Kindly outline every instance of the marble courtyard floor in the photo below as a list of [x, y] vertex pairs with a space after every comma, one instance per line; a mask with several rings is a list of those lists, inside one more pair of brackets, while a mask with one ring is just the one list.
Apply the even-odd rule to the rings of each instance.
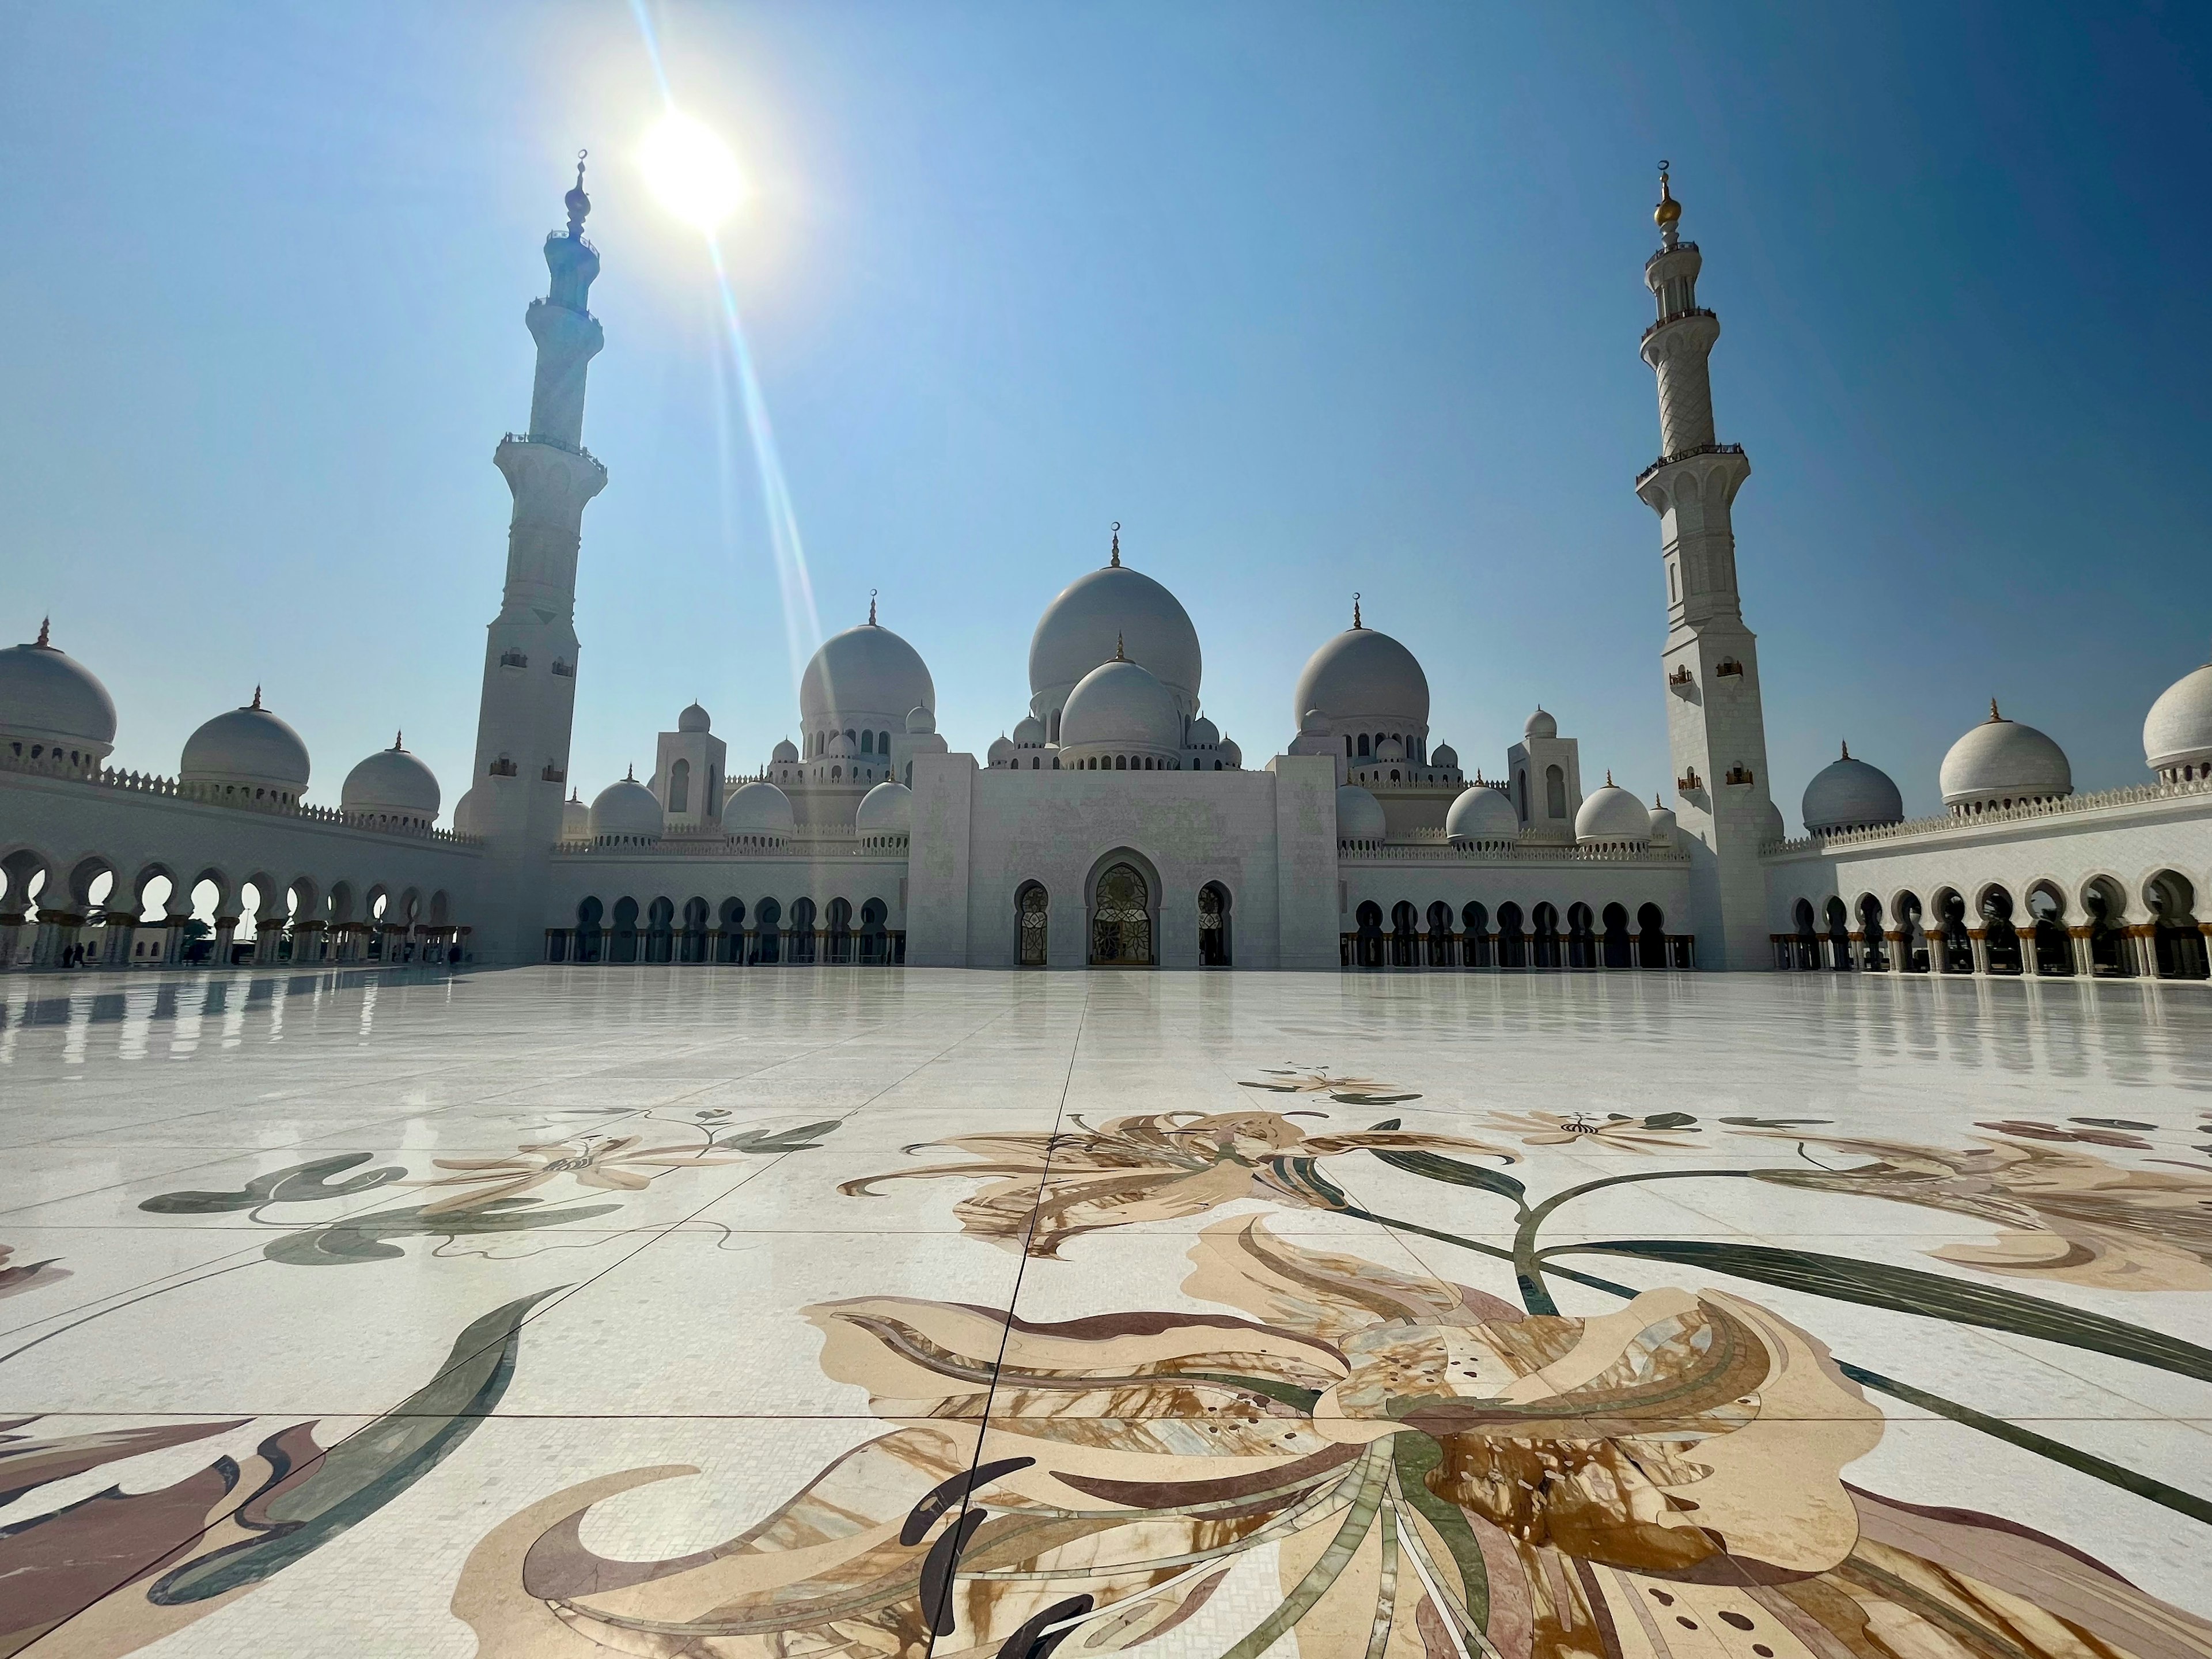
[[615, 968], [432, 975], [338, 972], [0, 977], [0, 1655], [595, 1656], [1304, 1656], [1333, 1659], [1864, 1659], [2212, 1655], [2212, 988], [1836, 976], [1299, 976]]

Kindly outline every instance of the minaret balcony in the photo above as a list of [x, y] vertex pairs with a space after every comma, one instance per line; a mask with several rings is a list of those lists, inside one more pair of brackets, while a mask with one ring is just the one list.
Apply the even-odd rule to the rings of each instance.
[[1711, 308], [1691, 307], [1662, 316], [1645, 330], [1640, 338], [1640, 342], [1648, 340], [1660, 331], [1677, 323], [1692, 319], [1717, 319], [1717, 313]]
[[1638, 489], [1654, 476], [1668, 466], [1704, 456], [1724, 456], [1742, 457], [1746, 453], [1741, 444], [1711, 443], [1692, 447], [1673, 453], [1662, 455], [1638, 474], [1634, 485]]

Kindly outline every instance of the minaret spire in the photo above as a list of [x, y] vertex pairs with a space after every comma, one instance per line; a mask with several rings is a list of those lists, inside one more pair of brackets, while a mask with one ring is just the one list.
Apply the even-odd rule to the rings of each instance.
[[1717, 314], [1698, 303], [1700, 250], [1678, 235], [1683, 205], [1672, 194], [1670, 165], [1662, 160], [1656, 220], [1662, 244], [1644, 267], [1657, 316], [1643, 337], [1641, 353], [1656, 376], [1661, 431], [1660, 455], [1635, 482], [1638, 494], [1660, 517], [1668, 631], [1662, 664], [1676, 779], [1677, 817], [1691, 860], [1690, 899], [1698, 967], [1746, 969], [1766, 966], [1769, 951], [1761, 847], [1773, 833], [1755, 637], [1742, 622], [1731, 506], [1751, 467], [1741, 447], [1717, 440], [1708, 359], [1721, 331]]

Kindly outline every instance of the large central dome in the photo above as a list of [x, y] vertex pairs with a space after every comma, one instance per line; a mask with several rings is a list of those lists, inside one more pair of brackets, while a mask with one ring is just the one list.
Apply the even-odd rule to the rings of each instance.
[[1029, 665], [1032, 714], [1043, 720], [1062, 707], [1078, 681], [1118, 654], [1146, 668], [1170, 694], [1185, 720], [1195, 714], [1203, 667], [1199, 639], [1188, 615], [1172, 593], [1154, 580], [1117, 562], [1089, 573], [1066, 587], [1047, 606], [1032, 638]]
[[934, 708], [933, 682], [921, 657], [904, 638], [872, 621], [827, 639], [810, 660], [802, 677], [799, 696], [802, 719], [809, 728], [841, 723], [849, 716], [872, 716], [886, 725], [894, 720], [902, 723], [914, 708]]

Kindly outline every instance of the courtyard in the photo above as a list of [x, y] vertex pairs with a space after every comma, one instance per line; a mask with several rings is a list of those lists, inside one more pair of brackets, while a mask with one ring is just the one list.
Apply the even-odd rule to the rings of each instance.
[[1503, 1656], [2046, 1653], [2212, 1651], [2212, 1054], [2201, 984], [1872, 975], [1064, 974], [573, 966], [478, 974], [392, 970], [6, 976], [0, 982], [0, 1655], [737, 1655]]

